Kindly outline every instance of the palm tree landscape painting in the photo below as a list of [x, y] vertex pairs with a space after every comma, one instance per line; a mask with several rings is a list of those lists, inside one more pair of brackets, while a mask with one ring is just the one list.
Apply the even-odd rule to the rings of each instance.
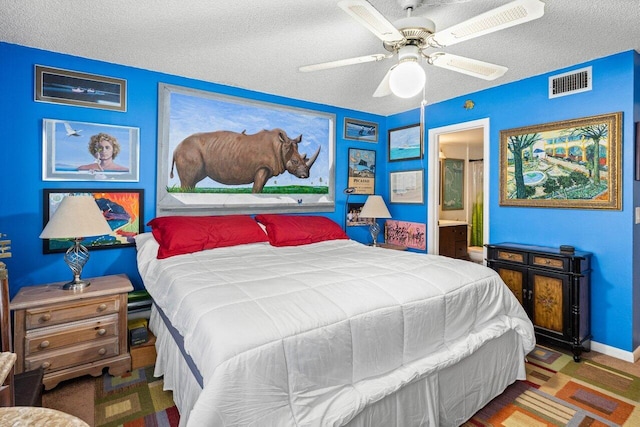
[[523, 206], [596, 209], [621, 209], [621, 169], [620, 165], [622, 113], [619, 112], [571, 120], [505, 130], [500, 132], [500, 206]]

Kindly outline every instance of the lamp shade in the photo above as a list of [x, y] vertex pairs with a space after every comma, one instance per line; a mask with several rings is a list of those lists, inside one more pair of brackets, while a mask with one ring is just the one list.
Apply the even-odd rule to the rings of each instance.
[[360, 217], [367, 218], [391, 218], [391, 215], [382, 197], [378, 195], [370, 195], [367, 199], [359, 215]]
[[79, 196], [69, 195], [64, 198], [45, 227], [39, 237], [42, 239], [61, 239], [96, 236], [108, 234], [112, 232], [111, 228], [104, 217], [98, 206], [94, 197], [85, 195]]

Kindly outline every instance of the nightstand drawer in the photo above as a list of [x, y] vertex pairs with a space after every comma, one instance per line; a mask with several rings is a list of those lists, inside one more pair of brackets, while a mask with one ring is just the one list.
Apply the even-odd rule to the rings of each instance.
[[25, 354], [28, 356], [44, 351], [50, 351], [59, 348], [101, 338], [114, 337], [118, 335], [118, 316], [114, 314], [108, 316], [76, 322], [69, 324], [38, 329], [27, 333], [25, 339]]
[[25, 322], [27, 330], [79, 320], [118, 312], [119, 308], [119, 299], [115, 296], [91, 299], [84, 301], [77, 301], [72, 304], [60, 304], [43, 307], [32, 308], [26, 309]]
[[56, 350], [42, 352], [33, 356], [25, 357], [25, 371], [30, 371], [43, 366], [45, 373], [54, 371], [84, 363], [92, 362], [118, 355], [119, 350], [117, 337], [104, 339]]

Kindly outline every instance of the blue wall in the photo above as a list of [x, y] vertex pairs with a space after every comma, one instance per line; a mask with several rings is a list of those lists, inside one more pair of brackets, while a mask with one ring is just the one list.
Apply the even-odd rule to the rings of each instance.
[[[378, 123], [382, 139], [386, 136], [385, 118], [376, 115], [305, 102], [139, 69], [112, 64], [4, 43], [0, 43], [0, 85], [6, 89], [0, 105], [3, 120], [2, 131], [3, 142], [0, 168], [3, 172], [2, 189], [0, 196], [0, 231], [12, 241], [12, 257], [5, 260], [10, 274], [10, 289], [12, 297], [21, 287], [71, 279], [71, 273], [59, 254], [42, 254], [42, 241], [38, 238], [43, 226], [43, 189], [84, 188], [130, 189], [140, 188], [145, 190], [144, 217], [146, 223], [155, 216], [158, 109], [158, 83], [164, 83], [336, 114], [336, 157], [334, 166], [337, 198], [335, 212], [326, 214], [342, 225], [345, 199], [342, 191], [347, 185], [347, 151], [350, 147], [376, 150], [376, 157], [379, 162], [376, 192], [380, 194], [386, 187], [384, 163], [386, 146], [383, 139], [376, 144], [343, 139], [344, 117]], [[140, 181], [136, 183], [114, 183], [59, 181], [42, 181], [42, 122], [44, 118], [140, 127]], [[127, 79], [127, 112], [118, 112], [34, 101], [34, 68], [35, 64], [113, 77]], [[135, 260], [135, 248], [94, 250], [83, 272], [83, 277], [122, 273], [128, 274], [137, 289], [142, 287]], [[354, 238], [365, 242], [368, 237], [365, 227], [350, 227], [349, 233]], [[351, 196], [350, 202], [364, 202], [367, 196]]]
[[[634, 309], [640, 302], [635, 292], [634, 267], [638, 260], [638, 250], [634, 251], [634, 207], [638, 185], [634, 180], [634, 112], [634, 93], [635, 71], [639, 54], [629, 51], [548, 74], [542, 75], [428, 106], [426, 110], [427, 124], [426, 134], [429, 129], [484, 118], [490, 118], [490, 205], [489, 210], [491, 243], [510, 242], [556, 247], [562, 244], [572, 245], [581, 250], [593, 252], [591, 324], [594, 341], [630, 352], [638, 346], [638, 323], [633, 324]], [[615, 112], [623, 112], [622, 192], [622, 210], [600, 210], [499, 207], [499, 134], [501, 130]], [[552, 99], [547, 96], [548, 76], [586, 66], [593, 66], [593, 91]], [[463, 105], [466, 98], [475, 101], [475, 109], [465, 110]]]
[[[640, 89], [636, 83], [640, 68], [638, 54], [629, 51], [573, 67], [593, 66], [593, 91], [551, 100], [547, 98], [547, 74], [427, 106], [425, 135], [433, 128], [485, 118], [490, 118], [490, 233], [492, 242], [508, 241], [549, 246], [569, 244], [594, 253], [592, 284], [592, 330], [595, 341], [626, 351], [633, 351], [640, 343], [639, 319], [640, 293], [636, 289], [640, 274], [635, 266], [640, 256], [638, 232], [634, 224], [633, 208], [640, 193], [634, 174], [634, 122], [639, 120]], [[426, 168], [426, 159], [387, 164], [387, 130], [419, 122], [419, 109], [386, 117], [283, 98], [175, 76], [8, 44], [0, 42], [0, 83], [6, 90], [0, 104], [3, 144], [0, 168], [3, 172], [0, 221], [0, 231], [12, 240], [12, 258], [4, 259], [9, 269], [12, 296], [23, 286], [70, 279], [70, 273], [59, 254], [43, 255], [40, 238], [43, 212], [42, 188], [141, 188], [145, 190], [144, 220], [149, 221], [155, 214], [157, 131], [157, 89], [160, 82], [336, 114], [336, 211], [326, 214], [342, 225], [346, 198], [341, 191], [347, 186], [347, 148], [371, 149], [377, 151], [376, 193], [388, 198], [388, 171]], [[619, 211], [502, 207], [498, 203], [499, 130], [613, 112], [623, 111], [623, 209]], [[141, 131], [140, 183], [42, 182], [42, 118], [92, 122], [139, 127]], [[127, 79], [128, 106], [127, 113], [34, 102], [34, 64], [43, 65]], [[126, 272], [138, 288], [142, 286], [135, 264], [135, 248], [93, 251], [83, 277]], [[344, 140], [342, 130], [344, 117], [379, 123], [380, 141], [376, 144]], [[403, 205], [389, 204], [394, 219], [425, 222], [426, 205]], [[361, 241], [368, 241], [367, 227], [349, 227], [350, 236]], [[463, 109], [466, 98], [475, 101], [475, 109]], [[350, 202], [364, 202], [367, 196], [350, 196]]]

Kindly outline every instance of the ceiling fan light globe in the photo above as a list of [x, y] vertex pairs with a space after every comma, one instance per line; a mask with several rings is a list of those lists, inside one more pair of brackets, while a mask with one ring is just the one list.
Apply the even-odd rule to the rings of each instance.
[[424, 70], [416, 61], [403, 61], [392, 70], [389, 79], [389, 85], [392, 92], [395, 95], [402, 98], [410, 98], [415, 96], [421, 92], [426, 82], [426, 78]]

